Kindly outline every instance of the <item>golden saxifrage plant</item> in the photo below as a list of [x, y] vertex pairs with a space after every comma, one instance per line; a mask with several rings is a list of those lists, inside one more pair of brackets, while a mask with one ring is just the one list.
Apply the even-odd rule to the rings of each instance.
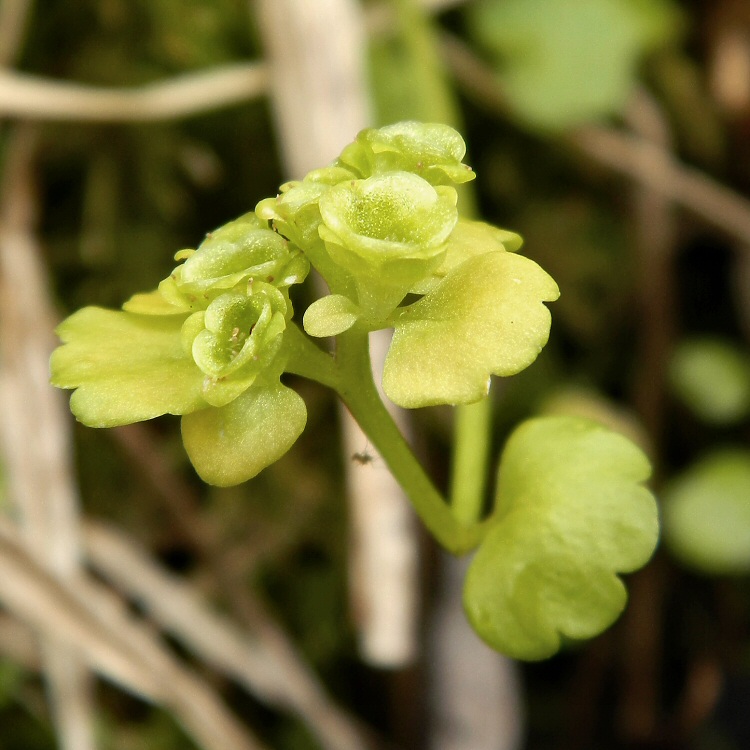
[[[510, 376], [531, 365], [547, 341], [551, 319], [545, 303], [558, 298], [557, 284], [539, 265], [517, 253], [521, 237], [481, 222], [458, 219], [456, 185], [473, 179], [461, 135], [446, 125], [409, 122], [362, 131], [333, 164], [282, 186], [279, 196], [261, 201], [255, 210], [210, 233], [196, 250], [181, 250], [175, 257], [179, 264], [154, 292], [135, 295], [117, 312], [89, 306], [71, 315], [57, 330], [64, 344], [52, 354], [52, 382], [73, 390], [70, 407], [80, 422], [93, 427], [111, 427], [169, 414], [181, 415], [183, 443], [197, 472], [206, 482], [226, 486], [246, 481], [282, 456], [304, 430], [307, 412], [301, 396], [280, 381], [285, 372], [308, 378], [335, 390], [377, 448], [438, 543], [457, 554], [476, 550], [465, 584], [464, 605], [473, 627], [492, 647], [518, 658], [537, 659], [552, 655], [565, 639], [591, 638], [611, 624], [625, 605], [626, 591], [618, 575], [645, 564], [656, 544], [658, 529], [655, 499], [643, 485], [651, 470], [637, 446], [599, 424], [572, 417], [540, 417], [523, 422], [510, 437], [500, 459], [494, 506], [486, 517], [446, 501], [428, 479], [384, 407], [371, 375], [367, 334], [385, 328], [395, 330], [384, 367], [383, 390], [393, 402], [407, 408], [476, 402], [488, 396], [491, 376]], [[309, 305], [300, 326], [289, 297], [289, 287], [303, 281], [312, 265], [324, 277], [330, 293]], [[333, 354], [313, 342], [321, 337], [335, 337]]]

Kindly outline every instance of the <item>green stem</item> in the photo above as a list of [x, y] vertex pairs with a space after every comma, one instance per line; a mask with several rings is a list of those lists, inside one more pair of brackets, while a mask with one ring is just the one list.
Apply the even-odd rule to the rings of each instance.
[[452, 124], [458, 121], [457, 105], [448, 82], [446, 73], [436, 44], [431, 20], [420, 5], [414, 0], [391, 0], [396, 12], [401, 41], [411, 68], [410, 72], [415, 81], [415, 88], [418, 94], [412, 101], [411, 106], [416, 109], [419, 116], [427, 120]]
[[423, 522], [439, 543], [454, 554], [464, 553], [477, 546], [485, 530], [483, 526], [478, 524], [464, 525], [457, 519], [427, 476], [382, 402], [372, 378], [367, 333], [351, 330], [338, 336], [337, 363], [340, 373], [340, 386], [338, 390], [340, 396], [364, 432], [386, 462], [394, 476], [406, 493]]
[[284, 333], [284, 345], [287, 349], [288, 359], [285, 369], [286, 372], [302, 376], [338, 391], [339, 387], [339, 374], [333, 357], [318, 347], [307, 335], [303, 333], [295, 323], [290, 323]]
[[491, 415], [491, 403], [488, 397], [476, 403], [458, 408], [455, 414], [453, 463], [450, 494], [453, 513], [460, 522], [466, 524], [473, 524], [478, 522], [482, 514], [487, 475], [487, 468], [489, 453], [489, 439]]
[[[398, 16], [400, 36], [414, 75], [418, 81], [418, 98], [412, 105], [423, 119], [447, 123], [456, 127], [460, 126], [457, 102], [447, 79], [439, 52], [438, 40], [434, 23], [415, 0], [392, 0]], [[457, 518], [464, 523], [475, 523], [481, 515], [488, 468], [488, 458], [491, 408], [488, 398], [476, 404], [456, 407], [456, 415], [451, 484], [451, 505]], [[471, 184], [458, 185], [460, 211], [463, 218], [477, 215], [476, 200]]]

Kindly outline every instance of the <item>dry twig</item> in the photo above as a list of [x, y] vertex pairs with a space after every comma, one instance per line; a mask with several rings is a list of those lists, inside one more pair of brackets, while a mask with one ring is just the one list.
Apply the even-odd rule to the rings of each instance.
[[[370, 117], [362, 51], [364, 47], [364, 25], [356, 4], [350, 0], [319, 0], [314, 6], [305, 0], [263, 0], [257, 4], [273, 78], [272, 91], [284, 160], [290, 176], [299, 176], [332, 160], [359, 129], [368, 126]], [[416, 652], [417, 551], [413, 516], [402, 491], [380, 459], [362, 467], [349, 459], [364, 448], [367, 439], [348, 413], [341, 411], [344, 428], [344, 464], [347, 475], [352, 522], [350, 579], [361, 652], [365, 659], [380, 666], [397, 667], [411, 660]], [[371, 335], [371, 346], [374, 369], [380, 371], [388, 344], [386, 330]]]
[[0, 116], [39, 120], [87, 122], [123, 122], [156, 121], [182, 118], [249, 101], [263, 95], [267, 88], [267, 69], [262, 63], [239, 63], [188, 74], [130, 89], [114, 88], [100, 88], [63, 81], [57, 81], [8, 70], [0, 70]]
[[[4, 413], [0, 433], [9, 481], [9, 495], [14, 504], [23, 532], [38, 561], [63, 579], [75, 576], [78, 568], [78, 501], [71, 468], [69, 422], [61, 397], [48, 383], [48, 360], [54, 345], [52, 333], [54, 317], [48, 295], [46, 274], [34, 230], [37, 206], [32, 174], [37, 150], [37, 133], [29, 126], [17, 126], [9, 135], [5, 167], [0, 194], [0, 402]], [[41, 643], [54, 716], [62, 747], [68, 750], [91, 750], [94, 746], [89, 677], [76, 655], [51, 635]]]
[[[144, 425], [131, 425], [112, 432], [163, 499], [172, 517], [203, 562], [214, 586], [224, 592], [226, 600], [244, 626], [244, 631], [227, 618], [218, 617], [197, 593], [157, 566], [125, 538], [100, 526], [98, 534], [88, 534], [90, 563], [130, 597], [143, 601], [161, 625], [191, 644], [206, 661], [234, 676], [255, 697], [274, 706], [294, 712], [305, 721], [324, 747], [333, 750], [351, 747], [352, 738], [362, 734], [354, 719], [333, 702], [283, 629], [268, 613], [244, 583], [243, 575], [225, 563], [220, 538], [212, 524], [199, 512], [193, 491], [170, 467], [168, 459]], [[184, 602], [188, 614], [180, 613], [175, 600]], [[205, 632], [194, 634], [196, 622], [204, 623]], [[174, 595], [168, 592], [169, 580], [175, 583]]]
[[200, 678], [185, 667], [157, 640], [151, 630], [136, 620], [113, 594], [85, 576], [63, 582], [40, 566], [29, 553], [12, 524], [0, 517], [0, 599], [7, 608], [48, 637], [54, 637], [74, 649], [90, 666], [135, 694], [163, 703], [175, 716], [200, 746], [208, 750], [262, 750], [262, 745], [229, 713], [213, 690]]

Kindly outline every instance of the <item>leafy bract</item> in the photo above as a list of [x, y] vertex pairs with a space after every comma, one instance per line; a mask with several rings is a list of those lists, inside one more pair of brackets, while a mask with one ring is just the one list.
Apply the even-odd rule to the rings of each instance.
[[160, 292], [157, 290], [152, 292], [135, 294], [122, 305], [122, 309], [127, 312], [145, 315], [183, 315], [190, 312], [192, 308], [188, 305], [180, 304], [178, 305], [168, 302]]
[[309, 261], [282, 236], [268, 228], [255, 213], [248, 213], [208, 234], [197, 250], [182, 250], [174, 258], [183, 261], [159, 286], [159, 293], [171, 304], [193, 310], [206, 308], [213, 299], [242, 285], [258, 281], [283, 289], [303, 281], [309, 271]]
[[87, 307], [66, 319], [56, 330], [64, 344], [53, 353], [51, 361], [52, 383], [60, 388], [76, 388], [71, 398], [71, 410], [80, 421], [91, 427], [109, 427], [149, 419], [166, 413], [183, 414], [206, 406], [202, 394], [203, 374], [181, 344], [181, 330], [186, 315], [154, 316]]
[[548, 339], [551, 314], [542, 302], [555, 300], [559, 294], [557, 284], [536, 264], [527, 258], [503, 251], [496, 251], [471, 257], [449, 273], [434, 290], [412, 305], [397, 310], [393, 317], [395, 333], [384, 367], [383, 386], [386, 393], [395, 403], [409, 408], [440, 404], [460, 404], [477, 401], [488, 393], [490, 374], [505, 376], [517, 373], [533, 362]]
[[306, 410], [303, 400], [292, 390], [280, 384], [255, 386], [225, 406], [218, 408], [207, 408], [185, 416], [182, 421], [182, 435], [186, 450], [196, 470], [204, 481], [219, 486], [230, 486], [248, 480], [286, 453], [302, 432], [306, 422]]
[[515, 0], [486, 0], [474, 6], [470, 17], [475, 35], [496, 59], [503, 94], [518, 116], [533, 126], [543, 128], [563, 128], [618, 111], [634, 87], [638, 63], [644, 54], [669, 41], [677, 27], [677, 14], [669, 0]]
[[548, 657], [558, 650], [564, 638], [581, 639], [596, 635], [610, 625], [625, 606], [626, 589], [616, 574], [639, 569], [651, 556], [658, 537], [657, 509], [653, 496], [642, 484], [650, 475], [650, 465], [644, 454], [628, 439], [593, 422], [573, 417], [542, 417], [525, 422], [511, 436], [502, 455], [498, 477], [495, 519], [471, 564], [464, 588], [464, 605], [473, 627], [491, 647], [516, 658], [534, 660]]
[[348, 298], [342, 295], [329, 295], [313, 302], [305, 313], [303, 321], [305, 330], [309, 335], [317, 337], [335, 336], [351, 328], [360, 316], [360, 312], [356, 305]]
[[715, 574], [745, 574], [750, 572], [750, 451], [737, 449], [725, 449], [702, 459], [673, 481], [665, 490], [664, 518], [665, 540], [674, 554], [686, 564], [703, 572]]
[[728, 424], [739, 420], [750, 413], [750, 356], [737, 346], [719, 339], [706, 338], [686, 340], [679, 345], [673, 354], [669, 370], [671, 385], [679, 397], [702, 419], [715, 424]]

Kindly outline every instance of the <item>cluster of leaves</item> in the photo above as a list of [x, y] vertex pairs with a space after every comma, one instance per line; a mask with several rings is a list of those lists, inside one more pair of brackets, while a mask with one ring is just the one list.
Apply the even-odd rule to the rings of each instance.
[[[750, 570], [750, 452], [745, 447], [730, 445], [712, 449], [674, 477], [665, 491], [664, 523], [666, 540], [674, 554], [689, 567], [710, 574], [747, 574]], [[717, 429], [740, 425], [750, 417], [750, 357], [746, 350], [730, 342], [715, 337], [684, 340], [673, 354], [670, 371], [672, 387], [681, 400], [703, 421]]]
[[[487, 396], [491, 375], [510, 376], [531, 365], [548, 339], [550, 316], [544, 303], [558, 298], [556, 282], [534, 262], [514, 252], [522, 246], [519, 236], [480, 222], [459, 220], [455, 185], [473, 179], [474, 172], [462, 162], [466, 146], [458, 133], [445, 125], [406, 122], [360, 133], [333, 164], [283, 186], [278, 196], [261, 201], [255, 210], [209, 234], [197, 249], [177, 252], [179, 264], [154, 292], [134, 295], [119, 312], [85, 307], [57, 329], [64, 343], [52, 356], [52, 377], [56, 386], [75, 389], [70, 405], [77, 418], [89, 426], [106, 427], [147, 419], [166, 413], [182, 415], [183, 444], [199, 474], [209, 483], [228, 486], [249, 479], [284, 454], [303, 431], [307, 415], [301, 396], [280, 381], [284, 371], [302, 375], [336, 389], [387, 459], [431, 528], [443, 525], [441, 541], [457, 550], [480, 546], [468, 575], [464, 601], [473, 626], [493, 647], [521, 658], [538, 659], [556, 652], [563, 639], [590, 637], [609, 625], [624, 607], [625, 590], [616, 573], [636, 569], [649, 558], [658, 536], [654, 499], [642, 485], [649, 472], [648, 460], [625, 438], [588, 421], [563, 416], [526, 422], [512, 437], [502, 459], [495, 507], [488, 521], [465, 529], [454, 519], [446, 525], [436, 517], [446, 512], [416, 499], [425, 488], [400, 469], [408, 460], [379, 433], [385, 413], [374, 404], [362, 373], [370, 371], [351, 352], [365, 351], [369, 331], [395, 329], [384, 367], [383, 389], [394, 402], [405, 407], [472, 403]], [[331, 290], [307, 308], [301, 329], [296, 322], [288, 289], [304, 280], [312, 264]], [[322, 351], [310, 338], [338, 337], [334, 356]]]
[[[175, 259], [183, 261], [153, 293], [136, 295], [117, 312], [88, 307], [68, 319], [58, 331], [66, 345], [52, 357], [53, 383], [75, 389], [70, 406], [84, 424], [101, 427], [130, 423], [167, 413], [182, 414], [185, 445], [198, 472], [210, 483], [231, 484], [247, 480], [286, 451], [304, 427], [304, 407], [296, 394], [278, 382], [298, 341], [288, 287], [304, 280], [311, 261], [327, 281], [332, 293], [309, 306], [304, 318], [305, 332], [318, 337], [338, 335], [354, 327], [360, 332], [395, 327], [394, 341], [385, 364], [385, 392], [398, 404], [409, 407], [475, 401], [487, 394], [490, 374], [510, 375], [532, 363], [549, 335], [549, 312], [540, 302], [557, 298], [556, 283], [531, 260], [508, 252], [521, 246], [520, 237], [478, 222], [458, 222], [456, 189], [444, 183], [470, 180], [474, 173], [461, 162], [466, 148], [459, 134], [445, 126], [408, 123], [362, 133], [332, 166], [311, 173], [303, 181], [284, 185], [279, 196], [261, 202], [255, 211], [209, 234], [197, 250], [180, 250]], [[400, 305], [408, 294], [421, 295], [416, 303]], [[286, 425], [283, 436], [274, 425]]]

